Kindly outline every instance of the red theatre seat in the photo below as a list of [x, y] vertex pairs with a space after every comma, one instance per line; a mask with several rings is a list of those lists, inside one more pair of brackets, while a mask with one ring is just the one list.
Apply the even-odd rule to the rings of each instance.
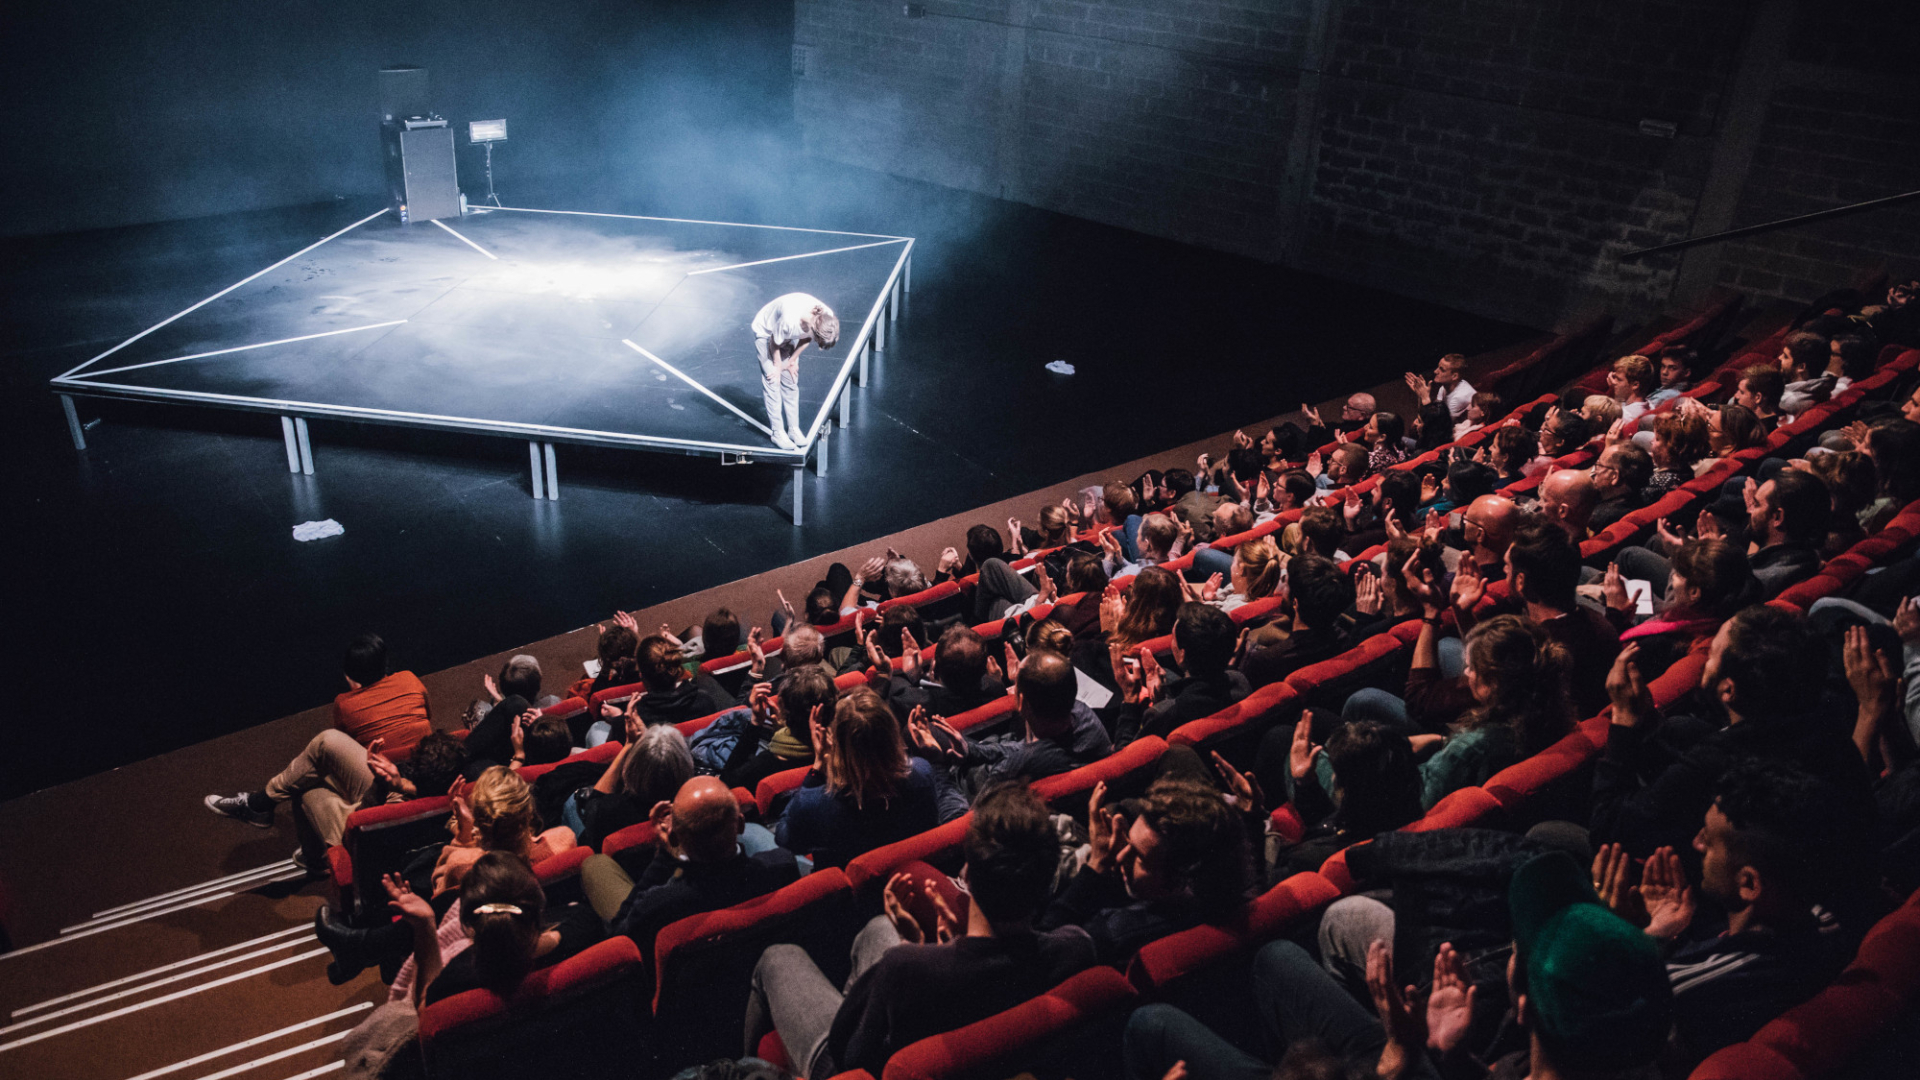
[[470, 1080], [519, 1080], [531, 1076], [563, 1076], [589, 1079], [628, 1077], [647, 1052], [642, 1027], [644, 992], [641, 955], [631, 939], [621, 936], [604, 941], [561, 963], [530, 974], [509, 998], [481, 989], [458, 994], [423, 1008], [418, 1017], [420, 1043], [427, 1076]]
[[665, 1076], [687, 1065], [740, 1054], [743, 1018], [753, 970], [768, 945], [791, 942], [807, 949], [837, 986], [847, 973], [847, 952], [855, 930], [849, 882], [840, 869], [821, 869], [774, 893], [732, 907], [682, 919], [662, 929], [655, 939], [654, 1033]]
[[1022, 1072], [1044, 1044], [1102, 1017], [1118, 1017], [1130, 1008], [1137, 996], [1127, 980], [1111, 968], [1097, 967], [1078, 973], [1047, 993], [1004, 1012], [945, 1034], [925, 1038], [896, 1052], [884, 1067], [883, 1080], [959, 1080], [971, 1077], [1000, 1077]]

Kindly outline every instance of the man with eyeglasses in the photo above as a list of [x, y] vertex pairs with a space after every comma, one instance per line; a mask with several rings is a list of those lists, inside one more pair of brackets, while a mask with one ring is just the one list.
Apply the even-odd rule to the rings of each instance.
[[1505, 575], [1505, 557], [1521, 518], [1521, 511], [1510, 499], [1499, 495], [1486, 495], [1475, 499], [1462, 515], [1462, 535], [1465, 545], [1463, 558], [1469, 558], [1485, 579], [1496, 580]]
[[1370, 393], [1359, 392], [1349, 396], [1344, 403], [1338, 421], [1331, 428], [1324, 422], [1318, 408], [1303, 403], [1300, 409], [1309, 423], [1304, 442], [1307, 450], [1318, 450], [1334, 440], [1335, 433], [1351, 436], [1364, 428], [1378, 408], [1376, 400]]
[[1647, 450], [1631, 442], [1609, 444], [1588, 472], [1598, 501], [1589, 521], [1589, 527], [1595, 533], [1600, 532], [1646, 504], [1644, 491], [1653, 474], [1653, 461]]

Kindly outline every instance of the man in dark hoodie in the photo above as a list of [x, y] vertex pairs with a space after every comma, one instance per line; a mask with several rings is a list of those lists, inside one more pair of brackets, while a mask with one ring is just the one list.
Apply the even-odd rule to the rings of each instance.
[[952, 820], [966, 813], [973, 797], [996, 780], [1018, 778], [1033, 780], [1063, 773], [1109, 755], [1113, 749], [1111, 738], [1092, 710], [1076, 699], [1077, 679], [1071, 664], [1059, 654], [1042, 650], [1030, 655], [1015, 674], [1018, 731], [974, 741], [918, 710], [909, 719], [910, 742], [914, 752], [936, 766], [934, 771], [941, 822]]
[[1247, 696], [1251, 688], [1245, 675], [1231, 668], [1239, 628], [1226, 613], [1209, 604], [1189, 602], [1179, 608], [1172, 634], [1173, 661], [1182, 674], [1163, 683], [1149, 653], [1140, 657], [1140, 668], [1117, 661], [1113, 669], [1125, 697], [1114, 717], [1115, 744], [1122, 748], [1139, 738], [1150, 735], [1163, 737], [1182, 724], [1212, 715]]
[[908, 716], [917, 705], [923, 707], [932, 715], [951, 717], [989, 703], [1005, 693], [1005, 685], [989, 671], [989, 653], [983, 638], [971, 628], [957, 624], [948, 628], [939, 641], [933, 665], [933, 679], [924, 678], [917, 645], [902, 652], [903, 666], [901, 671], [889, 676], [885, 696], [897, 715]]
[[1704, 666], [1696, 700], [1708, 718], [1674, 715], [1661, 720], [1635, 661], [1637, 644], [1623, 648], [1607, 678], [1613, 717], [1603, 753], [1595, 767], [1591, 828], [1594, 844], [1616, 842], [1641, 859], [1662, 846], [1686, 852], [1713, 800], [1714, 787], [1736, 762], [1755, 759], [1790, 764], [1830, 785], [1854, 837], [1871, 834], [1876, 814], [1867, 769], [1851, 739], [1851, 717], [1821, 708], [1829, 651], [1802, 614], [1767, 605], [1755, 605], [1736, 614], [1719, 628]]

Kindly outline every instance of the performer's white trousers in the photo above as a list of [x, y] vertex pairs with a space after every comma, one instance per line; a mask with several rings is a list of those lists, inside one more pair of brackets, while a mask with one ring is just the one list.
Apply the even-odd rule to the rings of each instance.
[[802, 432], [798, 414], [797, 370], [784, 368], [776, 361], [770, 358], [770, 339], [756, 336], [755, 342], [762, 374], [763, 400], [770, 428], [776, 431]]

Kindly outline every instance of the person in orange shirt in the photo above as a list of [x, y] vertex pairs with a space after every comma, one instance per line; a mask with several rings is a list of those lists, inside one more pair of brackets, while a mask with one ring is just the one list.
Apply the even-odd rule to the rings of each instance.
[[334, 725], [363, 746], [383, 739], [389, 753], [403, 753], [432, 731], [427, 692], [422, 682], [409, 670], [388, 674], [385, 642], [378, 636], [367, 632], [354, 637], [343, 659], [343, 677], [349, 689], [334, 699]]

